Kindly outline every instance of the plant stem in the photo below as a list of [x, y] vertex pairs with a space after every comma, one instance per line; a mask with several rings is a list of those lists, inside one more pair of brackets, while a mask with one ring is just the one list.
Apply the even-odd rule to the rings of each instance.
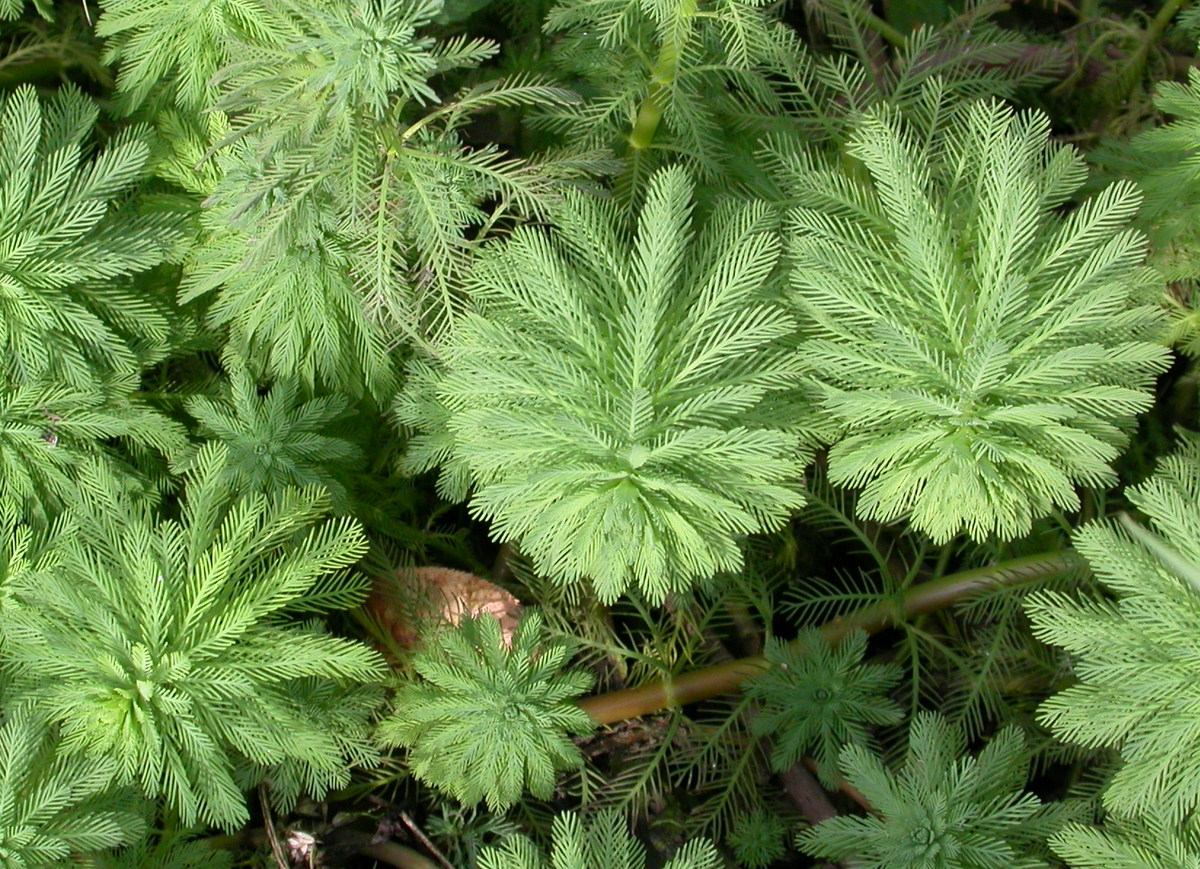
[[859, 16], [862, 24], [896, 48], [902, 48], [907, 40], [904, 34], [884, 19], [875, 14], [865, 3], [862, 7], [853, 7], [853, 11]]
[[624, 169], [616, 180], [614, 191], [619, 200], [631, 203], [635, 201], [644, 172], [651, 167], [646, 164], [646, 159], [678, 78], [680, 63], [692, 22], [698, 11], [698, 0], [676, 0], [675, 23], [669, 33], [663, 34], [658, 54], [650, 71], [650, 89], [639, 106], [629, 137]]
[[[640, 106], [629, 139], [631, 153], [642, 151], [650, 147], [667, 103], [670, 91], [678, 76], [680, 60], [684, 47], [678, 38], [667, 37], [662, 44], [657, 58], [651, 71], [652, 88]], [[675, 14], [676, 18], [686, 23], [684, 27], [678, 28], [677, 32], [686, 30], [697, 11], [697, 0], [679, 0]]]
[[1147, 29], [1144, 42], [1147, 53], [1151, 44], [1156, 42], [1162, 37], [1171, 21], [1181, 10], [1189, 4], [1192, 0], [1167, 0], [1162, 5]]
[[[912, 588], [896, 598], [877, 602], [844, 617], [837, 618], [820, 628], [830, 642], [836, 643], [856, 629], [874, 633], [918, 615], [942, 609], [975, 592], [999, 585], [1020, 585], [1064, 572], [1080, 564], [1076, 555], [1068, 550], [1028, 556], [939, 578]], [[670, 679], [587, 698], [579, 704], [599, 725], [610, 724], [674, 707], [679, 707], [739, 690], [746, 679], [769, 667], [765, 658], [755, 656], [722, 663]]]
[[1181, 9], [1189, 4], [1191, 0], [1165, 0], [1157, 13], [1148, 26], [1130, 62], [1130, 66], [1137, 70], [1137, 76], [1131, 79], [1130, 88], [1131, 94], [1145, 75], [1145, 66], [1151, 50], [1161, 39], [1171, 21]]
[[640, 106], [629, 138], [630, 152], [642, 151], [650, 147], [662, 116], [670, 86], [670, 82], [659, 81], [657, 73], [650, 92]]
[[807, 823], [814, 826], [823, 821], [837, 816], [837, 812], [825, 791], [810, 771], [802, 763], [796, 763], [779, 775], [788, 796], [804, 818]]
[[267, 796], [266, 785], [261, 785], [257, 788], [266, 832], [273, 856], [279, 869], [288, 869], [289, 862], [285, 856], [275, 828], [275, 822]]

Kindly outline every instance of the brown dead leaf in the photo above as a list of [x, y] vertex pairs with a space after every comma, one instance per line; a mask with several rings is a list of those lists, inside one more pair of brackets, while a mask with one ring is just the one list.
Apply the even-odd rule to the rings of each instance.
[[418, 645], [422, 631], [434, 621], [457, 626], [465, 618], [490, 615], [499, 621], [504, 645], [510, 648], [520, 612], [520, 602], [508, 591], [482, 578], [466, 572], [442, 567], [399, 568], [391, 574], [374, 578], [372, 591], [364, 605], [401, 649], [410, 650]]

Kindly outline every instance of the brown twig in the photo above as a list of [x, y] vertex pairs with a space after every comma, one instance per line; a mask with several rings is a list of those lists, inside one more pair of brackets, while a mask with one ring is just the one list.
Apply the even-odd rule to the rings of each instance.
[[836, 817], [838, 813], [821, 785], [803, 764], [796, 763], [780, 774], [780, 779], [789, 798], [806, 821], [811, 825], [815, 825], [825, 820]]
[[360, 849], [358, 853], [399, 869], [439, 869], [438, 864], [412, 849], [394, 842], [388, 841], [367, 845]]
[[[864, 795], [844, 778], [838, 775], [838, 790], [865, 811], [869, 813], [874, 811], [870, 803]], [[805, 770], [815, 774], [819, 768], [816, 762], [812, 757], [804, 757], [803, 764]]]
[[456, 869], [453, 865], [438, 849], [416, 824], [408, 813], [401, 811], [398, 816], [408, 830], [437, 861], [446, 869]]
[[264, 824], [271, 850], [279, 869], [290, 869], [290, 863], [284, 854], [277, 833], [266, 794], [266, 785], [260, 785], [258, 791]]
[[[1039, 554], [946, 576], [912, 587], [901, 596], [880, 601], [824, 625], [820, 630], [832, 644], [856, 630], [871, 634], [919, 615], [943, 609], [974, 593], [1000, 585], [1020, 585], [1065, 572], [1080, 563], [1072, 551], [1067, 550]], [[610, 724], [673, 707], [679, 707], [739, 690], [745, 681], [769, 667], [762, 657], [749, 657], [719, 664], [669, 679], [586, 698], [578, 704], [599, 724]]]

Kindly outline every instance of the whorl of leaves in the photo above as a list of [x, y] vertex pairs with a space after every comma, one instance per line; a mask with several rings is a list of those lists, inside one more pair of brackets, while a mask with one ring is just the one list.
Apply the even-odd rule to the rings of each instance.
[[1099, 579], [1118, 599], [1074, 599], [1060, 593], [1042, 592], [1031, 596], [1028, 606], [1036, 637], [1071, 652], [1078, 683], [1044, 702], [1039, 716], [1059, 738], [1082, 746], [1118, 748], [1123, 762], [1104, 792], [1104, 806], [1122, 815], [1158, 816], [1176, 822], [1200, 806], [1200, 770], [1190, 759], [1200, 747], [1200, 691], [1194, 664], [1200, 656], [1200, 445], [1193, 437], [1175, 454], [1163, 460], [1152, 479], [1126, 491], [1128, 499], [1149, 518], [1154, 533], [1132, 521], [1091, 523], [1078, 531], [1073, 540]]
[[[646, 869], [645, 847], [632, 836], [621, 816], [616, 811], [604, 811], [590, 817], [581, 817], [578, 813], [568, 812], [556, 816], [553, 823], [551, 850], [548, 859], [533, 842], [522, 836], [509, 837], [500, 845], [487, 848], [479, 857], [479, 869]], [[719, 854], [708, 840], [692, 840], [681, 847], [663, 869], [716, 869], [723, 865]]]
[[965, 531], [976, 539], [1020, 537], [1036, 517], [1078, 506], [1077, 485], [1104, 487], [1116, 481], [1110, 464], [1119, 454], [1136, 414], [1150, 407], [1152, 379], [1167, 363], [1156, 299], [1160, 280], [1141, 266], [1145, 238], [1129, 226], [1141, 200], [1133, 184], [1119, 181], [1063, 217], [1061, 207], [1087, 176], [1081, 156], [1071, 148], [1049, 143], [1050, 120], [1037, 112], [1016, 113], [995, 101], [946, 106], [941, 90], [929, 86], [918, 124], [883, 106], [867, 113], [847, 149], [853, 168], [830, 167], [813, 158], [796, 157], [788, 186], [801, 205], [790, 212], [793, 299], [811, 336], [800, 348], [824, 390], [824, 405], [844, 429], [829, 453], [829, 478], [834, 484], [861, 488], [860, 515], [885, 522], [905, 517], [939, 543]]
[[463, 620], [458, 627], [432, 635], [412, 662], [419, 679], [403, 685], [396, 693], [392, 714], [379, 725], [379, 737], [383, 744], [408, 746], [410, 765], [417, 779], [469, 805], [485, 799], [490, 810], [499, 812], [518, 802], [526, 792], [543, 799], [552, 796], [557, 772], [581, 764], [581, 752], [567, 735], [593, 731], [595, 723], [574, 701], [591, 686], [591, 676], [582, 670], [562, 671], [572, 648], [567, 643], [547, 641], [539, 613], [527, 613], [513, 636], [511, 647], [504, 646], [499, 621], [491, 616]]
[[886, 695], [902, 677], [901, 668], [892, 664], [865, 664], [861, 661], [867, 647], [867, 635], [861, 631], [852, 632], [834, 648], [817, 629], [808, 629], [790, 644], [771, 637], [764, 654], [771, 667], [755, 677], [746, 685], [746, 694], [757, 701], [760, 707], [751, 727], [756, 734], [772, 736], [771, 766], [782, 772], [810, 752], [815, 756], [822, 781], [829, 787], [837, 787], [836, 765], [839, 752], [845, 745], [868, 746], [871, 742], [868, 725], [896, 724], [904, 718], [901, 708]]
[[1037, 797], [1024, 791], [1030, 755], [1016, 726], [1002, 729], [975, 758], [968, 755], [964, 734], [939, 716], [923, 712], [913, 719], [907, 756], [899, 772], [889, 772], [879, 757], [858, 746], [846, 746], [841, 755], [841, 771], [873, 808], [870, 816], [843, 815], [825, 821], [797, 835], [797, 847], [809, 854], [826, 859], [849, 860], [862, 869], [980, 869], [1003, 866], [1007, 869], [1042, 869], [1048, 864], [1033, 853], [1053, 827], [1052, 816], [1043, 811]]
[[334, 507], [345, 510], [349, 499], [338, 473], [363, 460], [360, 448], [347, 440], [328, 433], [332, 426], [345, 417], [348, 403], [343, 394], [302, 400], [296, 380], [277, 382], [262, 396], [253, 377], [243, 369], [232, 371], [220, 397], [190, 396], [183, 405], [198, 422], [200, 434], [225, 444], [229, 463], [225, 471], [233, 489], [239, 494], [256, 492], [273, 493], [289, 486], [320, 486], [329, 491]]
[[197, 458], [179, 520], [157, 521], [98, 464], [81, 478], [79, 491], [54, 538], [52, 555], [39, 560], [45, 569], [23, 569], [12, 581], [0, 626], [1, 668], [29, 691], [48, 719], [60, 727], [63, 753], [107, 769], [114, 784], [138, 784], [147, 797], [159, 797], [188, 824], [199, 821], [234, 828], [249, 818], [235, 770], [242, 765], [287, 766], [316, 797], [331, 785], [348, 782], [348, 765], [374, 759], [363, 719], [355, 730], [311, 702], [311, 679], [330, 683], [365, 720], [373, 705], [356, 702], [361, 683], [376, 683], [382, 678], [382, 659], [362, 644], [330, 636], [316, 623], [292, 626], [279, 618], [285, 611], [318, 613], [353, 606], [363, 598], [364, 582], [344, 572], [367, 548], [361, 531], [351, 520], [323, 520], [328, 496], [313, 488], [235, 498], [224, 479], [225, 451], [211, 444]]
[[496, 539], [517, 541], [536, 569], [564, 583], [591, 577], [601, 598], [611, 602], [633, 583], [654, 600], [695, 580], [741, 567], [740, 537], [779, 527], [803, 501], [800, 482], [803, 465], [798, 409], [779, 399], [798, 387], [801, 362], [785, 344], [794, 322], [766, 291], [779, 254], [769, 210], [762, 205], [725, 203], [703, 227], [692, 226], [692, 186], [682, 171], [672, 168], [653, 178], [634, 233], [627, 231], [614, 204], [569, 194], [552, 232], [526, 227], [480, 257], [471, 289], [480, 311], [463, 317], [439, 351], [439, 365], [420, 365], [396, 405], [400, 420], [418, 429], [407, 462], [414, 472], [442, 465], [441, 493], [455, 499], [471, 494], [471, 512], [490, 521]]
[[750, 869], [763, 869], [786, 855], [785, 840], [788, 830], [787, 824], [776, 814], [760, 808], [752, 812], [740, 815], [726, 841], [734, 852], [740, 865]]

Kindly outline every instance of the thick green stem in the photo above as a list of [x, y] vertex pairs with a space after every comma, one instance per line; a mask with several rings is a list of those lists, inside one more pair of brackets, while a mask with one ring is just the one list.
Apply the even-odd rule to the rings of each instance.
[[1162, 37], [1170, 23], [1181, 10], [1190, 4], [1191, 0], [1166, 0], [1161, 7], [1148, 27], [1145, 37], [1145, 44], [1148, 50], [1150, 45], [1159, 41]]
[[[668, 100], [670, 92], [678, 77], [680, 60], [684, 48], [679, 39], [667, 37], [663, 42], [651, 73], [652, 84], [648, 94], [640, 106], [629, 139], [631, 158], [650, 147], [656, 133]], [[685, 32], [690, 28], [691, 20], [697, 12], [697, 0], [680, 0], [676, 15], [683, 24], [676, 32]]]
[[1131, 92], [1136, 89], [1145, 75], [1145, 68], [1151, 50], [1158, 44], [1170, 23], [1179, 12], [1189, 4], [1192, 0], [1166, 0], [1148, 26], [1130, 62], [1130, 66], [1137, 70], [1137, 75], [1131, 79], [1130, 88]]
[[634, 121], [634, 130], [629, 135], [629, 145], [631, 150], [644, 151], [654, 142], [654, 135], [659, 129], [659, 123], [662, 119], [662, 109], [666, 108], [667, 92], [670, 88], [670, 84], [655, 83], [649, 94], [637, 110], [637, 117]]
[[[942, 609], [973, 593], [1001, 585], [1019, 585], [1061, 573], [1078, 565], [1078, 558], [1071, 551], [1057, 551], [1016, 559], [939, 578], [915, 587], [895, 599], [882, 601], [830, 622], [821, 628], [823, 634], [834, 643], [856, 629], [874, 633], [919, 615]], [[599, 724], [610, 724], [738, 691], [746, 679], [766, 669], [769, 664], [761, 657], [747, 657], [689, 673], [667, 680], [587, 698], [578, 704]]]
[[655, 84], [650, 93], [640, 106], [629, 140], [631, 150], [636, 151], [644, 150], [650, 147], [662, 116], [669, 87], [661, 84]]
[[865, 4], [861, 7], [855, 7], [854, 11], [858, 14], [863, 24], [894, 47], [901, 48], [906, 44], [906, 38], [904, 34], [888, 22], [872, 12], [868, 5]]

